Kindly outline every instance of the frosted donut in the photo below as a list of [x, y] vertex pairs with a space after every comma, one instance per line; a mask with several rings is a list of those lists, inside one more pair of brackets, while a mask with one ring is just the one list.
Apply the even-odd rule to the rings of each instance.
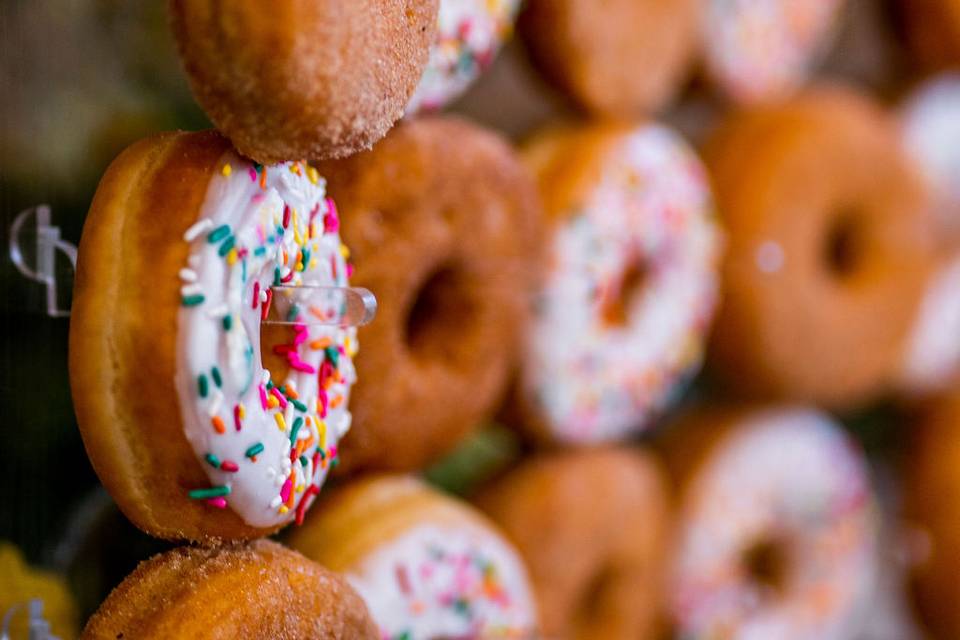
[[319, 165], [343, 214], [343, 236], [358, 263], [353, 283], [376, 292], [379, 305], [377, 321], [359, 330], [365, 349], [357, 360], [359, 382], [355, 390], [353, 429], [343, 443], [344, 470], [373, 469], [397, 471], [419, 469], [448, 452], [495, 410], [505, 390], [515, 359], [531, 293], [538, 273], [541, 213], [535, 185], [513, 149], [501, 137], [458, 118], [434, 116], [404, 121], [370, 152]]
[[491, 65], [504, 41], [510, 37], [520, 5], [520, 0], [440, 0], [436, 37], [431, 47], [429, 61], [418, 86], [407, 107], [408, 114], [424, 111], [438, 110], [456, 99]]
[[719, 382], [745, 396], [796, 400], [836, 407], [856, 407], [889, 388], [901, 367], [907, 337], [935, 258], [926, 193], [903, 152], [896, 127], [886, 113], [868, 99], [845, 89], [820, 87], [782, 104], [740, 112], [723, 123], [706, 145], [704, 156], [712, 175], [718, 210], [728, 232], [729, 244], [723, 267], [723, 297], [708, 352], [711, 366]]
[[664, 582], [671, 522], [666, 480], [653, 458], [639, 451], [608, 449], [589, 449], [531, 458], [483, 490], [476, 501], [516, 545], [529, 569], [541, 615], [544, 638], [660, 638], [657, 633], [663, 610]]
[[320, 640], [378, 640], [376, 629], [363, 602], [340, 576], [273, 542], [263, 540], [244, 545], [230, 545], [215, 549], [181, 547], [156, 556], [144, 562], [115, 589], [88, 622], [81, 636], [81, 640], [194, 638], [198, 640], [226, 640], [232, 638], [283, 640], [313, 639]]
[[670, 589], [670, 609], [680, 638], [759, 638], [840, 640], [853, 637], [869, 606], [875, 572], [878, 517], [870, 487], [865, 460], [828, 416], [803, 407], [746, 410], [702, 410], [675, 425], [676, 440], [667, 440], [667, 453], [679, 485], [679, 518]]
[[960, 0], [901, 0], [901, 6], [909, 42], [915, 56], [920, 63], [929, 68], [944, 68], [957, 65], [960, 61]]
[[[123, 512], [139, 527], [157, 537], [205, 541], [263, 536], [304, 515], [337, 456], [337, 443], [352, 423], [347, 401], [355, 376], [352, 360], [357, 348], [355, 329], [304, 323], [314, 317], [337, 318], [339, 299], [298, 301], [273, 285], [345, 286], [350, 271], [339, 235], [337, 211], [317, 170], [302, 161], [263, 166], [244, 159], [216, 132], [161, 134], [133, 145], [114, 161], [101, 181], [84, 228], [80, 247], [70, 335], [70, 378], [79, 425], [93, 467]], [[260, 322], [275, 303], [292, 326], [260, 336]], [[261, 352], [281, 354], [282, 366], [271, 375], [261, 361]]]
[[931, 407], [921, 419], [907, 453], [903, 458], [905, 466], [903, 509], [906, 522], [926, 544], [926, 553], [919, 556], [910, 573], [913, 602], [923, 623], [935, 638], [954, 638], [960, 636], [960, 611], [957, 607], [957, 578], [960, 567], [960, 506], [956, 498], [960, 490], [960, 395], [953, 393]]
[[698, 369], [716, 297], [720, 236], [713, 220], [712, 200], [702, 165], [680, 136], [657, 124], [634, 126], [594, 124], [579, 128], [546, 132], [531, 142], [524, 154], [539, 181], [551, 232], [546, 243], [548, 270], [537, 298], [535, 316], [526, 333], [527, 341], [519, 384], [519, 423], [542, 440], [570, 443], [594, 443], [622, 438], [646, 427], [670, 402], [682, 382]]
[[594, 0], [527, 0], [518, 22], [518, 30], [526, 45], [533, 61], [549, 80], [585, 110], [591, 113], [629, 119], [656, 111], [667, 105], [679, 91], [688, 71], [697, 47], [698, 0], [605, 0], [600, 8]]
[[197, 101], [242, 154], [265, 164], [302, 158], [342, 157], [371, 146], [402, 116], [427, 63], [430, 44], [434, 41], [438, 0], [277, 0], [267, 4], [248, 0], [169, 0], [169, 6], [174, 34]]
[[706, 72], [715, 83], [730, 98], [739, 103], [752, 103], [785, 98], [804, 83], [813, 64], [828, 44], [845, 0], [703, 0], [701, 22]]
[[428, 640], [439, 638], [528, 638], [536, 634], [537, 616], [525, 568], [513, 548], [483, 516], [462, 503], [438, 493], [413, 478], [401, 476], [374, 476], [333, 490], [311, 517], [289, 537], [290, 545], [308, 557], [344, 575], [363, 598], [385, 639]]

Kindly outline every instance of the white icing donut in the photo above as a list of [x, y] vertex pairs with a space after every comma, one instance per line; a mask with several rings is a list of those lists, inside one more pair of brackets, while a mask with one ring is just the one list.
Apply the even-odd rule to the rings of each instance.
[[[753, 413], [717, 444], [684, 493], [670, 604], [682, 638], [794, 639], [843, 640], [851, 637], [864, 613], [874, 576], [878, 516], [873, 502], [864, 461], [829, 418], [811, 409], [783, 409]], [[780, 544], [783, 564], [779, 586], [768, 585], [750, 574], [745, 557], [751, 547], [767, 542]]]
[[439, 9], [437, 33], [424, 74], [407, 107], [407, 113], [412, 114], [422, 110], [437, 110], [459, 97], [493, 61], [501, 45], [511, 35], [521, 0], [441, 0]]
[[701, 0], [705, 3], [702, 20], [706, 70], [714, 81], [735, 101], [748, 103], [784, 97], [804, 82], [812, 63], [819, 55], [829, 39], [843, 0]]
[[[680, 137], [660, 125], [644, 125], [629, 131], [607, 146], [596, 162], [598, 179], [569, 215], [561, 216], [548, 249], [550, 266], [528, 334], [527, 353], [521, 384], [555, 439], [565, 442], [593, 443], [614, 440], [647, 426], [653, 416], [667, 406], [684, 380], [697, 370], [702, 360], [704, 338], [715, 306], [720, 235], [714, 222], [712, 202], [703, 165]], [[633, 296], [621, 291], [630, 273], [638, 264], [644, 281]], [[607, 315], [612, 304], [623, 305], [622, 319], [612, 323]]]
[[921, 303], [913, 328], [907, 340], [906, 356], [901, 374], [901, 385], [906, 392], [921, 392], [942, 389], [949, 385], [960, 371], [960, 254], [934, 274]]
[[[190, 492], [193, 498], [206, 500], [213, 508], [230, 508], [252, 527], [270, 527], [302, 517], [325, 478], [336, 453], [337, 442], [351, 426], [348, 399], [355, 375], [352, 359], [357, 347], [355, 328], [303, 324], [310, 314], [327, 320], [342, 317], [338, 296], [311, 300], [307, 309], [287, 297], [291, 290], [270, 289], [275, 284], [347, 287], [349, 271], [346, 248], [340, 243], [338, 215], [331, 199], [325, 198], [325, 183], [311, 166], [296, 161], [262, 168], [230, 152], [221, 160], [222, 171], [212, 179], [198, 221], [184, 235], [191, 244], [189, 260], [180, 273], [182, 305], [177, 321], [177, 390], [186, 435], [213, 485]], [[291, 369], [287, 380], [272, 382], [261, 361], [260, 320], [273, 303], [292, 324], [285, 344], [268, 345], [270, 351], [284, 355]]]
[[362, 559], [346, 573], [347, 579], [364, 599], [384, 638], [388, 640], [428, 640], [436, 638], [524, 638], [536, 627], [536, 614], [526, 572], [513, 549], [495, 534], [478, 526], [427, 523], [410, 528]]

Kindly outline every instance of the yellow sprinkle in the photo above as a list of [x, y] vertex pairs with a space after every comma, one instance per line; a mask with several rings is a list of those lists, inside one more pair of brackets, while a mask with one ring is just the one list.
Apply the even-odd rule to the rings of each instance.
[[319, 174], [317, 170], [313, 167], [308, 165], [307, 170], [307, 174], [308, 178], [312, 184], [316, 185], [319, 180]]
[[283, 414], [279, 412], [275, 414], [275, 420], [280, 431], [286, 431], [286, 425], [285, 420]]
[[309, 268], [312, 269], [316, 268], [317, 262], [316, 258], [311, 258], [309, 265]]
[[284, 504], [279, 507], [278, 512], [281, 514], [285, 514], [289, 511], [288, 507]]
[[236, 248], [232, 248], [228, 254], [226, 259], [228, 266], [233, 266], [237, 262], [238, 258], [238, 253]]
[[319, 438], [319, 442], [321, 446], [325, 446], [326, 442], [326, 425], [325, 421], [318, 419], [317, 424]]
[[245, 407], [242, 403], [240, 404], [239, 405], [239, 417], [243, 420], [246, 416]]
[[267, 404], [269, 409], [275, 408], [279, 406], [279, 401], [272, 395], [268, 397], [268, 399]]
[[306, 486], [302, 484], [298, 484], [295, 488], [295, 492], [299, 493], [303, 491], [305, 487]]
[[224, 177], [228, 177], [231, 175], [232, 171], [232, 167], [229, 163], [225, 163], [222, 168], [221, 172]]
[[350, 254], [350, 250], [349, 249], [345, 244], [341, 244], [340, 247], [340, 253], [344, 259], [349, 259]]

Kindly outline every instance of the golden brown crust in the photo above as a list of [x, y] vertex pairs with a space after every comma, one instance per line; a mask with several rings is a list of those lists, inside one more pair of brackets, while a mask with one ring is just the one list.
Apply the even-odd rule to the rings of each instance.
[[332, 640], [377, 639], [378, 632], [362, 600], [340, 576], [275, 543], [263, 540], [244, 545], [228, 546], [217, 549], [178, 548], [145, 561], [116, 588], [89, 621], [81, 637], [87, 640], [194, 638], [198, 639], [259, 638], [279, 640], [323, 639]]
[[[817, 402], [834, 407], [856, 406], [884, 390], [898, 370], [904, 343], [934, 259], [930, 219], [923, 188], [902, 153], [893, 121], [871, 102], [846, 89], [820, 87], [784, 104], [756, 109], [731, 117], [708, 143], [704, 157], [712, 175], [718, 210], [730, 233], [723, 270], [723, 294], [709, 353], [711, 365], [728, 387], [747, 396]], [[761, 269], [762, 251], [782, 252], [782, 259]]]
[[484, 490], [476, 501], [517, 546], [526, 562], [533, 582], [545, 635], [551, 638], [653, 638], [660, 622], [662, 590], [670, 524], [669, 503], [664, 478], [654, 458], [640, 451], [623, 449], [601, 449], [546, 455], [531, 459]]
[[264, 164], [290, 160], [341, 157], [369, 147], [383, 136], [401, 116], [423, 72], [435, 32], [438, 0], [277, 0], [267, 3], [250, 0], [169, 0], [172, 25], [195, 96], [208, 115], [242, 153]]
[[322, 163], [318, 167], [342, 213], [342, 234], [357, 267], [351, 283], [374, 291], [380, 304], [376, 321], [359, 331], [360, 351], [356, 359], [358, 382], [352, 393], [353, 424], [341, 447], [343, 463], [350, 469], [365, 468], [403, 470], [420, 468], [451, 449], [485, 417], [499, 400], [513, 362], [539, 262], [540, 209], [534, 184], [510, 147], [499, 137], [454, 117], [416, 119], [398, 127], [371, 151], [342, 161]]
[[600, 8], [593, 0], [528, 0], [519, 20], [518, 27], [535, 63], [553, 83], [565, 92], [584, 109], [593, 113], [630, 118], [657, 110], [671, 100], [685, 80], [696, 49], [698, 12], [696, 0], [605, 0]]
[[125, 515], [145, 532], [166, 539], [184, 539], [212, 543], [220, 539], [257, 538], [274, 530], [249, 527], [231, 510], [214, 510], [187, 497], [188, 490], [207, 485], [208, 480], [185, 436], [175, 385], [175, 345], [180, 298], [178, 272], [187, 259], [188, 244], [179, 240], [194, 222], [206, 196], [208, 184], [220, 158], [230, 148], [227, 140], [215, 132], [160, 134], [132, 145], [110, 165], [97, 191], [81, 237], [71, 319], [69, 361], [72, 396], [84, 444], [96, 472]]
[[901, 0], [910, 44], [918, 61], [928, 68], [939, 69], [960, 64], [960, 0]]
[[939, 637], [946, 638], [960, 637], [960, 610], [957, 606], [957, 577], [960, 573], [960, 395], [955, 394], [936, 405], [922, 421], [915, 433], [913, 445], [905, 459], [906, 468], [904, 508], [907, 521], [925, 535], [929, 542], [929, 554], [912, 568], [912, 583], [914, 601], [925, 625]]

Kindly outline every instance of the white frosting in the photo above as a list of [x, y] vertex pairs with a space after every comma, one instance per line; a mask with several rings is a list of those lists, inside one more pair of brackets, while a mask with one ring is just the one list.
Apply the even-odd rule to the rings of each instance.
[[441, 108], [462, 94], [482, 72], [491, 64], [504, 40], [510, 36], [521, 0], [441, 0], [438, 15], [437, 36], [431, 49], [429, 61], [419, 84], [407, 108], [407, 113], [412, 114], [421, 110], [435, 110]]
[[[812, 410], [788, 409], [755, 413], [715, 449], [690, 486], [682, 510], [672, 592], [672, 610], [683, 638], [794, 639], [842, 640], [852, 636], [869, 598], [875, 568], [877, 519], [864, 462], [841, 431], [826, 416]], [[789, 553], [782, 591], [775, 593], [749, 575], [742, 558], [751, 545], [773, 538], [782, 541]]]
[[907, 102], [902, 113], [902, 128], [906, 148], [929, 185], [936, 198], [936, 210], [946, 227], [955, 231], [960, 230], [960, 73], [944, 73], [922, 85]]
[[811, 64], [827, 42], [843, 0], [702, 0], [705, 4], [702, 19], [707, 66], [711, 74], [735, 100], [748, 102], [782, 97], [800, 85], [806, 78]]
[[[528, 332], [528, 350], [523, 378], [524, 390], [538, 405], [557, 439], [569, 442], [598, 442], [616, 439], [646, 426], [653, 415], [667, 405], [683, 381], [700, 367], [704, 337], [715, 306], [720, 235], [712, 217], [712, 202], [701, 162], [678, 136], [660, 125], [646, 125], [631, 131], [602, 157], [601, 177], [575, 213], [563, 219], [549, 247], [551, 268], [538, 301], [536, 317]], [[625, 325], [610, 325], [603, 312], [617, 296], [625, 272], [639, 260], [646, 275], [641, 291], [628, 302]]]
[[[184, 302], [177, 319], [178, 330], [176, 387], [186, 435], [214, 487], [230, 493], [208, 501], [212, 508], [232, 508], [249, 526], [272, 527], [302, 514], [326, 477], [338, 440], [350, 426], [349, 387], [356, 381], [352, 357], [356, 348], [356, 329], [300, 324], [282, 329], [293, 366], [287, 381], [277, 381], [291, 397], [268, 389], [269, 374], [261, 363], [260, 316], [269, 291], [278, 276], [290, 284], [347, 286], [346, 247], [341, 247], [335, 211], [328, 208], [324, 182], [313, 168], [302, 163], [284, 163], [263, 169], [229, 152], [219, 165], [224, 169], [212, 178], [198, 221], [184, 238], [191, 242], [189, 262], [180, 273]], [[279, 289], [269, 292], [274, 308], [289, 319], [302, 320], [308, 313], [339, 317], [337, 296], [297, 306], [300, 315], [293, 316], [294, 301]]]
[[911, 333], [907, 341], [906, 357], [901, 375], [901, 382], [907, 390], [921, 391], [941, 388], [948, 384], [960, 370], [960, 254], [935, 274], [928, 285]]
[[363, 559], [346, 572], [348, 580], [364, 599], [385, 640], [433, 640], [439, 638], [525, 638], [536, 626], [536, 614], [526, 572], [515, 552], [495, 534], [473, 525], [458, 526], [423, 524], [407, 530]]

